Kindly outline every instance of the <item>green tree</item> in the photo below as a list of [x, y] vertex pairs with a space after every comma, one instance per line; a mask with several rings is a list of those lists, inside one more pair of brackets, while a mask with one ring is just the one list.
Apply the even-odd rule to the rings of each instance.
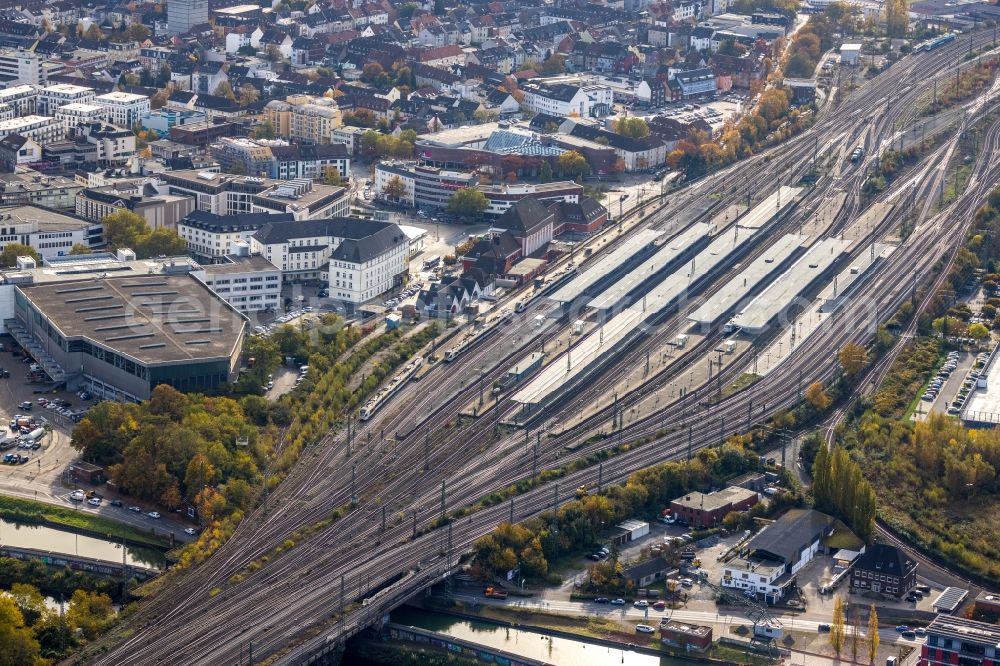
[[545, 76], [554, 76], [565, 73], [565, 57], [560, 54], [553, 54], [542, 63], [542, 74]]
[[9, 592], [14, 599], [24, 619], [25, 624], [29, 626], [34, 626], [43, 616], [47, 611], [44, 597], [41, 593], [34, 585], [22, 583], [15, 583], [11, 585]]
[[637, 138], [643, 138], [649, 136], [649, 128], [647, 122], [643, 119], [639, 117], [626, 117], [617, 121], [615, 129], [619, 134], [630, 137]]
[[274, 139], [276, 135], [275, 127], [269, 119], [265, 119], [255, 127], [252, 133], [252, 137], [255, 139]]
[[844, 645], [846, 637], [845, 630], [844, 606], [842, 597], [838, 595], [835, 600], [829, 637], [830, 645], [839, 657]]
[[383, 194], [389, 201], [399, 201], [405, 197], [407, 192], [406, 187], [403, 181], [398, 175], [394, 175], [388, 180], [383, 188]]
[[19, 243], [8, 243], [3, 247], [3, 251], [0, 254], [0, 263], [6, 267], [12, 267], [16, 266], [17, 257], [22, 256], [31, 256], [37, 263], [41, 263], [41, 257], [32, 247]]
[[980, 342], [989, 338], [990, 332], [988, 327], [981, 323], [975, 323], [968, 326], [968, 337]]
[[878, 616], [874, 604], [872, 604], [869, 609], [869, 613], [867, 633], [867, 655], [869, 660], [869, 664], [874, 664], [877, 657], [880, 643]]
[[33, 636], [30, 628], [26, 627], [23, 617], [14, 599], [5, 595], [0, 595], [0, 662], [5, 666], [34, 666], [39, 654], [39, 645]]
[[77, 243], [72, 246], [69, 254], [74, 256], [79, 255], [85, 255], [93, 253], [90, 247], [81, 243]]
[[239, 89], [239, 102], [241, 106], [252, 104], [258, 101], [260, 94], [256, 87], [249, 83], [243, 83]]
[[818, 382], [814, 382], [807, 387], [804, 396], [805, 401], [815, 410], [821, 412], [825, 410], [830, 405], [831, 401], [823, 388], [822, 384]]
[[133, 23], [128, 26], [124, 33], [124, 36], [131, 41], [141, 42], [147, 39], [151, 34], [148, 28], [140, 23]]
[[91, 23], [91, 24], [83, 35], [84, 39], [91, 41], [100, 41], [104, 40], [105, 36], [96, 23]]
[[140, 239], [150, 233], [149, 227], [144, 218], [125, 208], [104, 217], [102, 223], [104, 231], [103, 236], [109, 251], [113, 251], [125, 247], [135, 249]]
[[338, 168], [333, 166], [329, 166], [323, 169], [323, 183], [332, 186], [344, 186], [344, 181]]
[[140, 238], [136, 250], [137, 257], [142, 259], [163, 256], [176, 256], [183, 255], [187, 248], [185, 240], [178, 235], [174, 230], [161, 227]]
[[553, 171], [549, 161], [546, 160], [542, 162], [539, 173], [539, 178], [540, 182], [545, 183], [551, 182], [553, 178]]
[[477, 218], [489, 207], [489, 201], [481, 191], [474, 187], [468, 187], [457, 190], [449, 199], [447, 205], [447, 213], [463, 218]]

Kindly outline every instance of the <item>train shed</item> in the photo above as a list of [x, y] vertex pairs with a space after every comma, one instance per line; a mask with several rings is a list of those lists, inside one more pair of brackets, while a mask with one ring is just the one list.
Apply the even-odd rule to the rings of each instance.
[[626, 271], [655, 250], [654, 243], [663, 233], [650, 229], [641, 229], [622, 241], [619, 245], [596, 260], [593, 265], [587, 268], [549, 297], [553, 301], [565, 305], [572, 304], [582, 297], [595, 293], [616, 276]]
[[526, 385], [511, 397], [512, 401], [529, 409], [554, 399], [574, 386], [592, 370], [602, 364], [611, 360], [615, 348], [638, 331], [643, 318], [642, 313], [626, 310], [581, 339], [566, 352], [546, 366]]
[[711, 225], [703, 223], [697, 223], [666, 242], [650, 257], [607, 288], [588, 303], [588, 307], [603, 311], [614, 310], [627, 301], [630, 296], [641, 290], [642, 286], [662, 275], [705, 245], [709, 238]]
[[786, 271], [767, 287], [727, 324], [727, 328], [731, 330], [738, 329], [750, 335], [757, 335], [765, 331], [773, 320], [794, 303], [796, 299], [818, 281], [824, 277], [843, 256], [851, 241], [838, 238], [825, 238], [814, 245]]
[[787, 234], [780, 238], [749, 264], [736, 276], [717, 291], [696, 310], [688, 316], [690, 322], [710, 327], [732, 311], [759, 288], [774, 273], [785, 268], [790, 260], [801, 248], [807, 236], [796, 234]]

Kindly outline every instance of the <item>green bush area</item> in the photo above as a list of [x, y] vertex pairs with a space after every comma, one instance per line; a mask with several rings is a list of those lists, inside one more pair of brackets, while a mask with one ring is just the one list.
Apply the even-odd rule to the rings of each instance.
[[845, 435], [844, 444], [859, 462], [876, 490], [879, 501], [879, 515], [896, 531], [946, 561], [995, 583], [1000, 582], [1000, 526], [995, 519], [1000, 513], [1000, 484], [996, 472], [1000, 463], [1000, 432], [993, 430], [968, 430], [953, 419], [942, 415], [932, 415], [925, 421], [915, 423], [888, 419], [869, 412]]
[[8, 591], [0, 591], [0, 661], [6, 666], [47, 666], [72, 653], [82, 644], [97, 637], [114, 619], [114, 609], [111, 598], [106, 594], [78, 589], [68, 599], [68, 608], [64, 615], [48, 607], [40, 590], [29, 584], [14, 583]]

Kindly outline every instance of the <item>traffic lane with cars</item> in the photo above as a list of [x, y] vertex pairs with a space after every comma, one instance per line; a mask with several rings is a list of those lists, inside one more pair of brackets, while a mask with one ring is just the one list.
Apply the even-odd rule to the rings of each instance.
[[[611, 601], [625, 601], [616, 599], [603, 603], [536, 599], [509, 597], [505, 600], [487, 598], [470, 594], [454, 594], [453, 598], [467, 603], [483, 605], [508, 606], [513, 608], [581, 616], [598, 616], [607, 618], [658, 624], [662, 620], [669, 619], [705, 624], [731, 625], [736, 624], [751, 624], [743, 614], [725, 614], [709, 610], [703, 611], [680, 609], [655, 610], [652, 605], [645, 608], [638, 608], [628, 603], [615, 604]], [[787, 615], [776, 613], [786, 630], [820, 633], [820, 627], [828, 625], [829, 619], [811, 619], [800, 614]], [[880, 642], [884, 644], [890, 643], [913, 646], [921, 645], [924, 637], [916, 635], [911, 638], [891, 627], [879, 629]], [[859, 635], [866, 634], [863, 627]]]
[[[188, 523], [182, 521], [177, 513], [164, 513], [158, 508], [148, 509], [124, 499], [108, 499], [98, 492], [99, 497], [86, 497], [91, 491], [77, 489], [63, 493], [59, 498], [76, 510], [86, 512], [120, 522], [148, 533], [170, 539], [172, 535], [175, 540], [186, 543], [195, 540], [198, 531]], [[90, 499], [97, 499], [99, 503], [91, 504]]]

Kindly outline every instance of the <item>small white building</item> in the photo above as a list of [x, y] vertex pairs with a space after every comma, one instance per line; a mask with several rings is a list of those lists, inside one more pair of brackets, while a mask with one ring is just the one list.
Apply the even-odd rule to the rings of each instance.
[[94, 98], [94, 103], [107, 108], [110, 122], [121, 127], [130, 128], [139, 123], [142, 117], [150, 112], [150, 98], [144, 95], [116, 91], [103, 95]]
[[854, 66], [858, 64], [862, 47], [862, 44], [858, 43], [845, 43], [840, 48], [841, 64]]

